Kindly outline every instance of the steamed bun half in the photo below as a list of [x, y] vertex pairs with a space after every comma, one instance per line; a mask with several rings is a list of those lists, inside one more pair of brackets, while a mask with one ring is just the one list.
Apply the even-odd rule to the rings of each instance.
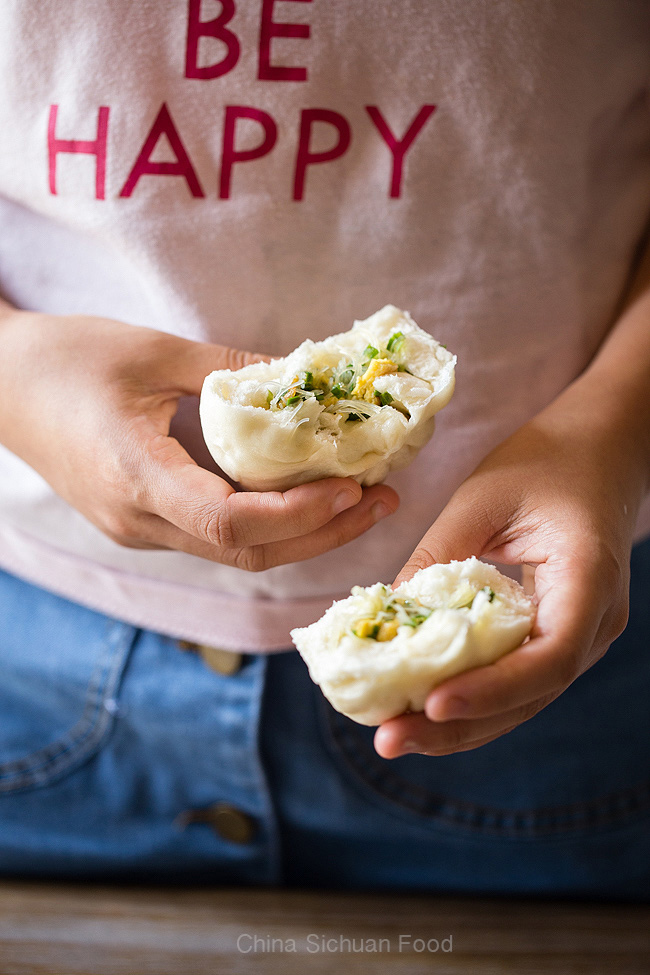
[[366, 588], [354, 587], [350, 597], [333, 603], [321, 619], [305, 628], [294, 629], [290, 635], [309, 668], [310, 675], [336, 710], [364, 725], [376, 725], [407, 711], [422, 711], [428, 694], [439, 684], [464, 670], [491, 663], [520, 645], [531, 631], [536, 609], [519, 584], [502, 575], [495, 567], [472, 558], [465, 561], [431, 565], [394, 590], [380, 583]]
[[204, 439], [212, 455], [222, 470], [248, 490], [285, 490], [300, 483], [331, 476], [354, 476], [363, 486], [380, 482], [390, 470], [406, 466], [433, 434], [435, 413], [447, 403], [453, 394], [455, 357], [403, 312], [388, 305], [364, 321], [355, 322], [352, 329], [319, 342], [307, 340], [285, 358], [251, 364], [237, 371], [223, 370], [212, 372], [204, 382], [199, 406]]

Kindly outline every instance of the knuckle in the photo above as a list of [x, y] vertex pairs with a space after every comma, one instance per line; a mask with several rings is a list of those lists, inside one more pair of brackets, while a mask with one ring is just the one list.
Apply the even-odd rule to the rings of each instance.
[[221, 504], [216, 507], [205, 508], [197, 513], [196, 518], [198, 533], [212, 544], [218, 547], [227, 548], [233, 548], [237, 546], [237, 536], [230, 512], [225, 504]]
[[487, 737], [478, 739], [472, 739], [464, 741], [456, 747], [449, 747], [431, 755], [436, 754], [440, 756], [448, 754], [456, 754], [474, 750], [496, 739], [501, 735], [506, 733], [506, 731], [495, 733]]
[[423, 548], [418, 548], [410, 557], [403, 571], [406, 574], [412, 575], [414, 573], [430, 566], [436, 561], [430, 552]]
[[115, 474], [114, 483], [120, 498], [134, 510], [139, 511], [144, 511], [149, 509], [150, 505], [150, 495], [149, 486], [146, 480], [132, 472], [121, 469]]
[[322, 550], [331, 550], [339, 548], [360, 535], [371, 526], [365, 524], [352, 526], [348, 523], [338, 524], [335, 519], [324, 529], [320, 539], [322, 546]]
[[329, 538], [328, 549], [334, 549], [339, 548], [354, 538], [358, 533], [356, 532], [351, 534], [349, 527], [347, 530], [340, 526], [333, 526]]
[[309, 533], [323, 520], [325, 505], [315, 506], [309, 508], [298, 508], [290, 512], [290, 524], [292, 529], [298, 537]]
[[534, 717], [558, 696], [554, 693], [549, 693], [537, 699], [522, 706], [519, 711], [517, 724], [523, 723]]
[[123, 427], [114, 435], [120, 439], [115, 443], [112, 456], [108, 459], [105, 472], [106, 483], [110, 485], [112, 493], [134, 509], [147, 509], [149, 502], [149, 486], [146, 478], [143, 474], [143, 457], [135, 439], [130, 430]]
[[258, 573], [270, 567], [265, 547], [261, 545], [250, 546], [239, 549], [235, 555], [234, 562], [235, 566], [249, 572]]
[[118, 535], [108, 531], [104, 531], [104, 534], [112, 541], [121, 547], [132, 549], [138, 549], [142, 546], [134, 539], [130, 539], [125, 536]]
[[515, 722], [507, 725], [503, 728], [493, 732], [487, 736], [468, 742], [462, 747], [456, 751], [465, 751], [472, 750], [490, 743], [501, 737], [509, 734], [515, 730], [520, 726], [521, 722], [519, 720]]
[[222, 347], [222, 355], [226, 364], [220, 367], [234, 371], [238, 370], [250, 362], [252, 357], [247, 351], [235, 348], [226, 347]]
[[598, 545], [597, 566], [598, 564], [598, 577], [600, 582], [604, 589], [611, 592], [615, 592], [619, 591], [622, 584], [622, 574], [620, 562], [611, 549], [606, 544], [602, 543]]
[[522, 722], [518, 721], [517, 722], [510, 724], [500, 731], [495, 734], [490, 736], [485, 740], [478, 743], [481, 745], [486, 744], [494, 740], [499, 737], [509, 734], [518, 728]]
[[467, 743], [468, 734], [467, 723], [450, 723], [444, 727], [444, 737], [439, 740], [435, 740], [427, 744], [422, 750], [422, 754], [433, 756], [439, 756], [462, 750]]
[[447, 730], [446, 739], [444, 745], [446, 750], [456, 751], [466, 744], [468, 737], [468, 731], [466, 723], [461, 724], [452, 725], [445, 730]]
[[319, 523], [319, 515], [322, 515], [325, 504], [325, 500], [320, 504], [307, 504], [304, 500], [299, 504], [280, 493], [279, 498], [282, 505], [282, 519], [287, 531], [296, 536], [301, 536], [310, 533]]
[[136, 547], [141, 538], [141, 532], [136, 520], [132, 514], [121, 510], [116, 510], [106, 513], [103, 518], [101, 525], [102, 531], [118, 544], [127, 547]]

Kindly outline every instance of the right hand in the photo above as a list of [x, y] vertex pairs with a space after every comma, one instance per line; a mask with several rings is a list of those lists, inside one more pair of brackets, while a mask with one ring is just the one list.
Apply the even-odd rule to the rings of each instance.
[[44, 477], [56, 492], [117, 544], [134, 548], [173, 549], [251, 571], [307, 559], [351, 541], [398, 507], [397, 494], [384, 484], [362, 489], [352, 478], [329, 478], [297, 486], [284, 492], [237, 492], [226, 480], [198, 466], [168, 430], [181, 396], [199, 396], [204, 376], [215, 369], [234, 369], [266, 357], [219, 346], [189, 341], [168, 334], [107, 319], [82, 316], [57, 316], [15, 310], [0, 302], [0, 441]]

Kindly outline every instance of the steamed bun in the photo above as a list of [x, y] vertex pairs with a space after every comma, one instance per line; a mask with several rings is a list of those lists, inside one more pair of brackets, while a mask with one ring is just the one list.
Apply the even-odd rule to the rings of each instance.
[[433, 434], [435, 413], [447, 403], [453, 394], [455, 357], [403, 312], [388, 305], [364, 321], [355, 322], [352, 329], [319, 342], [307, 340], [285, 358], [251, 364], [237, 371], [217, 370], [206, 377], [201, 394], [200, 415], [204, 438], [213, 458], [225, 473], [249, 490], [285, 490], [300, 483], [331, 476], [354, 476], [362, 486], [380, 482], [390, 470], [406, 467]]
[[305, 628], [294, 629], [290, 635], [309, 668], [310, 675], [336, 710], [364, 725], [376, 725], [407, 711], [422, 712], [427, 695], [439, 684], [462, 671], [491, 663], [520, 645], [531, 631], [536, 609], [519, 584], [502, 575], [495, 567], [470, 557], [467, 561], [433, 565], [420, 571], [394, 590], [378, 582], [368, 588], [354, 587], [350, 597], [333, 603], [321, 619]]

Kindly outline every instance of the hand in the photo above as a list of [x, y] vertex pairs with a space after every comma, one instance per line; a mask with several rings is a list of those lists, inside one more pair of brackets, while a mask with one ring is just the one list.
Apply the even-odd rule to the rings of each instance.
[[576, 382], [553, 404], [492, 451], [457, 491], [396, 579], [396, 585], [432, 563], [485, 555], [499, 563], [534, 565], [538, 614], [530, 641], [490, 666], [477, 668], [446, 681], [428, 696], [423, 713], [402, 715], [384, 723], [375, 734], [375, 748], [382, 757], [393, 758], [408, 752], [441, 755], [475, 748], [505, 734], [540, 711], [599, 659], [625, 627], [627, 616], [630, 554], [635, 520], [645, 486], [647, 463], [630, 415], [620, 417], [601, 386], [588, 379]]
[[164, 333], [104, 319], [81, 316], [55, 316], [16, 311], [2, 305], [0, 319], [0, 441], [39, 472], [62, 497], [119, 545], [136, 548], [173, 549], [252, 571], [309, 558], [352, 540], [398, 506], [396, 492], [382, 484], [364, 490], [351, 478], [331, 478], [299, 486], [284, 492], [236, 492], [226, 480], [198, 466], [168, 431], [181, 396], [199, 395], [204, 376], [215, 369], [236, 368], [265, 357], [218, 346], [188, 341]]

